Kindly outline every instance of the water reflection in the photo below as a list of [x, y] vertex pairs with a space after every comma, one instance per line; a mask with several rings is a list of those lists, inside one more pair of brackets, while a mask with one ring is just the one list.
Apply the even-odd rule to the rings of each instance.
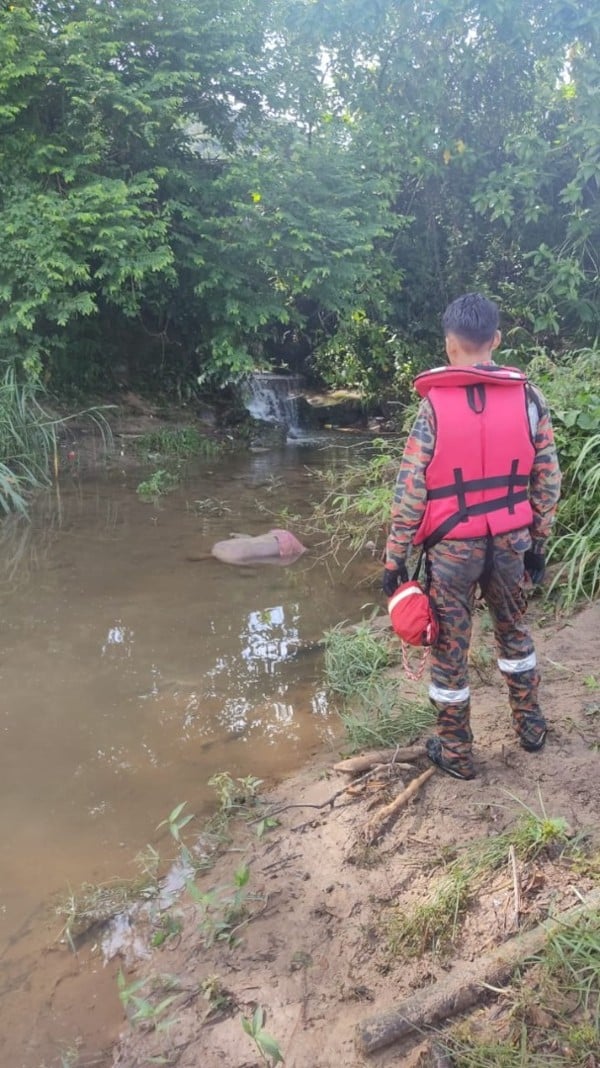
[[[209, 737], [224, 730], [240, 739], [250, 732], [262, 732], [267, 739], [275, 739], [283, 730], [290, 738], [298, 710], [298, 701], [323, 718], [329, 713], [326, 691], [306, 693], [306, 665], [298, 668], [295, 658], [301, 646], [302, 607], [298, 601], [285, 604], [247, 611], [239, 622], [214, 618], [207, 621], [208, 639], [204, 646], [202, 658], [205, 668], [194, 682], [170, 682], [153, 663], [150, 689], [142, 695], [142, 699], [155, 701], [164, 720], [178, 719], [182, 738]], [[128, 639], [121, 626], [112, 628], [114, 644], [133, 649], [133, 631]], [[229, 650], [223, 653], [224, 642]]]
[[122, 621], [118, 618], [109, 629], [105, 640], [102, 646], [102, 656], [113, 655], [119, 657], [131, 658], [134, 644], [134, 631], [130, 628], [123, 625]]
[[291, 625], [286, 624], [286, 611], [283, 605], [249, 613], [247, 619], [247, 628], [242, 634], [242, 640], [247, 640], [247, 645], [242, 648], [241, 655], [251, 666], [254, 671], [261, 666], [267, 674], [272, 674], [275, 665], [287, 659], [290, 642], [299, 642], [299, 606], [295, 604], [287, 607], [292, 620]]

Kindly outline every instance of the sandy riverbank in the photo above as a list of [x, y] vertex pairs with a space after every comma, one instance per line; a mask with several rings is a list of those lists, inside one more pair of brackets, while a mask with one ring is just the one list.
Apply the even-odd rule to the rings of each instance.
[[[360, 1022], [473, 960], [514, 933], [513, 884], [508, 865], [498, 870], [469, 906], [451, 953], [439, 956], [429, 948], [416, 960], [391, 953], [384, 929], [393, 909], [407, 910], [430, 893], [444, 857], [463, 841], [496, 835], [513, 824], [525, 805], [565, 819], [574, 834], [589, 828], [594, 836], [600, 789], [598, 777], [596, 679], [600, 606], [595, 604], [566, 622], [538, 621], [536, 643], [544, 678], [542, 699], [552, 727], [545, 751], [531, 756], [520, 749], [512, 736], [502, 682], [493, 671], [475, 682], [473, 723], [479, 778], [464, 784], [436, 772], [375, 845], [365, 846], [364, 827], [372, 814], [369, 795], [343, 796], [324, 808], [292, 807], [281, 813], [279, 825], [259, 840], [246, 824], [237, 830], [233, 851], [221, 856], [213, 869], [196, 880], [200, 891], [227, 896], [242, 862], [249, 867], [247, 922], [238, 931], [239, 943], [230, 948], [218, 942], [208, 947], [203, 908], [184, 896], [176, 909], [183, 930], [126, 977], [128, 983], [145, 978], [142, 995], [155, 1005], [165, 996], [177, 995], [161, 1016], [161, 1027], [126, 1025], [114, 1051], [113, 1068], [136, 1068], [153, 1063], [176, 1064], [183, 1068], [250, 1068], [261, 1062], [240, 1021], [261, 1006], [266, 1012], [266, 1030], [275, 1037], [289, 1067], [314, 1068], [433, 1064], [426, 1039], [365, 1058], [355, 1044], [355, 1029]], [[590, 878], [545, 855], [521, 869], [521, 928], [576, 903], [592, 886]], [[268, 799], [275, 805], [320, 806], [347, 781], [331, 769], [337, 753], [323, 753], [299, 774], [281, 784]], [[428, 765], [416, 762], [415, 775]]]

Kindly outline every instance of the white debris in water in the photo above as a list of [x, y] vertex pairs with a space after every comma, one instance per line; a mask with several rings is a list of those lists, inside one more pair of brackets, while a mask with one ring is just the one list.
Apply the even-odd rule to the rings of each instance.
[[111, 918], [104, 928], [101, 941], [101, 948], [105, 964], [114, 959], [117, 955], [121, 956], [126, 966], [131, 967], [136, 961], [151, 958], [150, 940], [153, 925], [160, 914], [170, 908], [195, 874], [193, 866], [180, 857], [173, 864], [164, 878], [160, 880], [158, 896], [149, 901], [138, 901], [129, 908]]
[[[151, 951], [146, 941], [138, 929], [139, 915], [135, 915], [140, 911], [135, 907], [130, 910], [118, 914], [109, 921], [103, 933], [101, 944], [105, 964], [114, 959], [117, 955], [121, 956], [128, 967], [133, 965], [137, 961], [151, 957]], [[147, 910], [147, 905], [141, 907]]]

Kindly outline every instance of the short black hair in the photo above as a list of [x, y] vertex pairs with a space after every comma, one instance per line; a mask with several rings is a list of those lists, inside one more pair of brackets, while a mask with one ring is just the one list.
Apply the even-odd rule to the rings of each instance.
[[468, 293], [456, 299], [447, 306], [442, 318], [443, 329], [445, 334], [452, 333], [465, 339], [470, 342], [481, 345], [492, 340], [499, 326], [499, 310], [496, 304], [479, 293]]

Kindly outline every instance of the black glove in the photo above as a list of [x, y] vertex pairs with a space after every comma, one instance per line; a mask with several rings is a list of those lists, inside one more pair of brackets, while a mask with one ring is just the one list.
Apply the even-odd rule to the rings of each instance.
[[543, 551], [536, 551], [532, 549], [524, 552], [524, 568], [526, 573], [529, 577], [533, 585], [539, 585], [543, 580], [545, 572], [545, 555]]
[[405, 564], [402, 562], [394, 565], [387, 565], [383, 573], [382, 582], [382, 588], [385, 595], [389, 598], [393, 596], [399, 584], [403, 583], [408, 581], [408, 572]]

